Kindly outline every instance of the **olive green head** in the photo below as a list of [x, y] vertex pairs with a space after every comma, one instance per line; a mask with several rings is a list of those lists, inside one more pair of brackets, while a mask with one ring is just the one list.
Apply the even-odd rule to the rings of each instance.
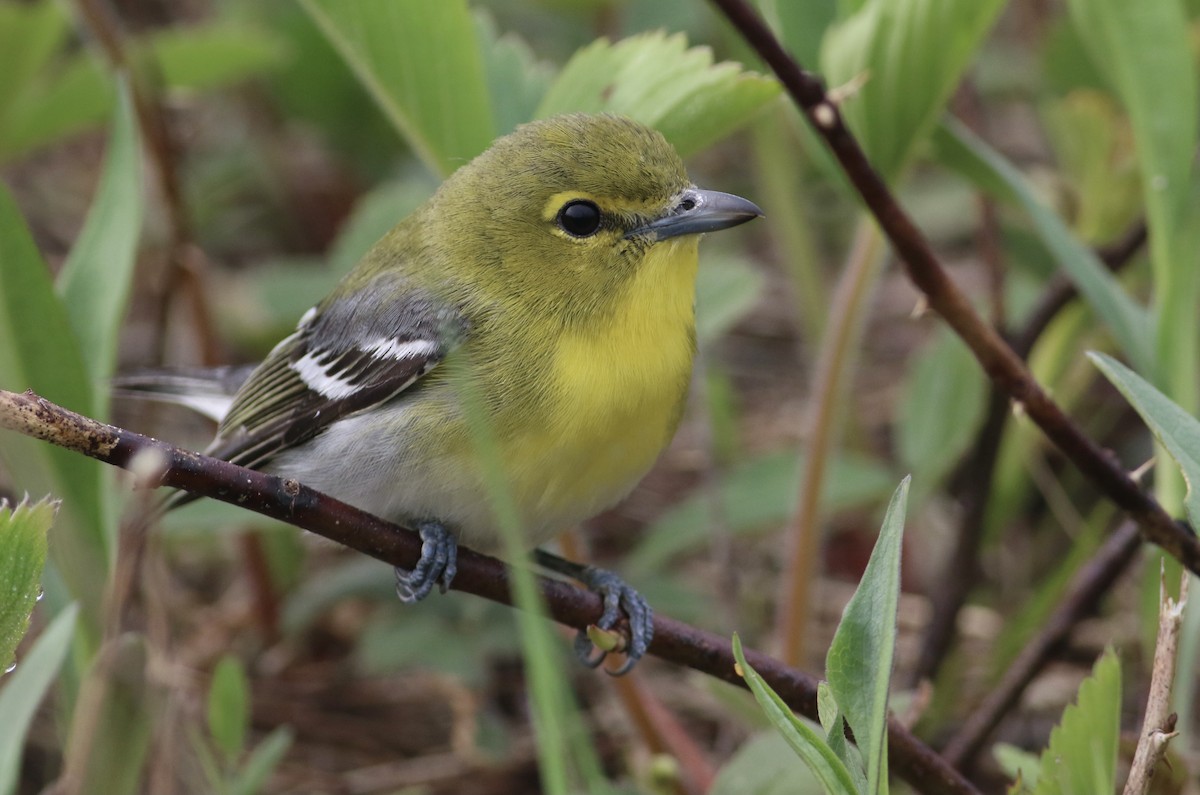
[[[436, 225], [438, 239], [453, 240], [459, 255], [484, 264], [474, 275], [477, 287], [490, 282], [508, 295], [551, 296], [568, 308], [574, 298], [594, 305], [597, 295], [611, 294], [636, 271], [649, 247], [664, 239], [728, 227], [762, 213], [750, 202], [718, 193], [698, 190], [690, 181], [679, 156], [660, 133], [636, 121], [613, 115], [571, 114], [529, 123], [495, 142], [492, 147], [449, 178], [428, 207], [427, 223]], [[547, 281], [555, 285], [552, 291], [544, 290]]]
[[678, 155], [660, 133], [633, 120], [611, 115], [571, 114], [525, 124], [454, 173], [425, 204], [382, 239], [338, 288], [341, 295], [375, 290], [369, 286], [382, 274], [428, 292], [477, 319], [520, 304], [543, 318], [568, 323], [604, 316], [614, 298], [654, 261], [679, 260], [691, 274], [679, 286], [690, 293], [695, 261], [694, 244], [679, 249], [680, 258], [667, 256], [684, 237], [733, 226], [762, 214], [754, 204], [736, 197], [692, 186]]

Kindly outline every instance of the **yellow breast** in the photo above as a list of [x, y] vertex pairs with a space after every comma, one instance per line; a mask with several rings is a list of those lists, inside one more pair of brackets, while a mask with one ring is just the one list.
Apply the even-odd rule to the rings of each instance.
[[512, 488], [532, 530], [548, 524], [552, 533], [605, 509], [626, 495], [651, 466], [672, 437], [686, 401], [694, 350], [694, 300], [698, 238], [692, 236], [651, 247], [638, 271], [617, 298], [616, 311], [608, 321], [560, 340], [552, 372], [556, 394], [542, 426], [519, 436], [510, 452]]

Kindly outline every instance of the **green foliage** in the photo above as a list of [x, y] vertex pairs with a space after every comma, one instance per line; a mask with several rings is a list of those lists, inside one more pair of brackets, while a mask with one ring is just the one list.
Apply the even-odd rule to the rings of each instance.
[[1089, 357], [1105, 376], [1126, 398], [1146, 423], [1156, 438], [1166, 449], [1179, 465], [1188, 488], [1185, 504], [1189, 520], [1193, 526], [1200, 526], [1200, 462], [1200, 422], [1148, 382], [1111, 357], [1098, 353], [1090, 353]]
[[22, 747], [36, 710], [53, 683], [70, 647], [78, 611], [73, 604], [62, 611], [54, 618], [17, 666], [0, 681], [0, 713], [5, 717], [0, 723], [0, 795], [9, 795], [16, 792]]
[[1131, 4], [1117, 0], [1071, 0], [1068, 5], [1079, 36], [1128, 112], [1143, 175], [1143, 194], [1149, 227], [1157, 233], [1150, 240], [1157, 281], [1166, 286], [1169, 282], [1170, 270], [1184, 267], [1183, 263], [1172, 264], [1168, 257], [1173, 254], [1187, 255], [1177, 248], [1179, 228], [1193, 192], [1190, 177], [1197, 142], [1198, 90], [1188, 24], [1181, 1], [1165, 0]]
[[507, 134], [519, 125], [535, 117], [537, 107], [554, 79], [555, 69], [551, 64], [538, 60], [526, 42], [514, 34], [500, 34], [493, 19], [481, 11], [476, 13], [476, 23], [481, 51], [484, 59], [492, 115], [495, 121], [496, 136]]
[[[0, 162], [10, 160], [62, 137], [98, 124], [111, 112], [117, 98], [116, 81], [94, 54], [71, 47], [72, 22], [63, 5], [49, 0], [25, 3], [2, 0], [0, 4], [0, 109]], [[245, 24], [231, 24], [219, 21], [182, 30], [167, 30], [132, 42], [129, 54], [135, 72], [153, 73], [168, 89], [203, 90], [226, 85], [260, 73], [279, 64], [284, 54], [278, 39]]]
[[[49, 274], [9, 193], [0, 185], [0, 382], [8, 389], [33, 389], [41, 396], [84, 413], [93, 411], [95, 399], [80, 349], [64, 307], [55, 294]], [[51, 548], [52, 556], [62, 569], [73, 592], [82, 599], [88, 623], [98, 620], [99, 597], [111, 552], [111, 527], [106, 524], [105, 494], [102, 489], [102, 467], [95, 462], [53, 446], [14, 434], [0, 434], [0, 458], [11, 472], [21, 472], [20, 486], [33, 493], [52, 493], [63, 500], [63, 509]]]
[[93, 411], [102, 417], [107, 414], [107, 390], [100, 385], [112, 375], [116, 363], [118, 334], [131, 291], [143, 206], [139, 143], [135, 126], [134, 111], [128, 90], [122, 89], [110, 137], [107, 158], [90, 214], [57, 280], [56, 287], [80, 345], [87, 371], [96, 386]]
[[[671, 558], [688, 550], [702, 548], [711, 541], [712, 511], [714, 505], [719, 506], [723, 526], [734, 536], [771, 532], [794, 512], [797, 497], [795, 485], [803, 459], [793, 451], [761, 455], [741, 462], [731, 469], [713, 493], [699, 493], [690, 495], [658, 519], [648, 530], [633, 552], [625, 559], [625, 570], [634, 575], [648, 576], [667, 567]], [[847, 455], [831, 461], [831, 473], [825, 484], [824, 504], [834, 511], [880, 502], [887, 496], [894, 481], [887, 469], [866, 458]]]
[[826, 657], [826, 674], [838, 707], [853, 731], [865, 763], [868, 794], [887, 793], [887, 705], [895, 648], [896, 620], [900, 587], [900, 555], [910, 478], [900, 484], [889, 505], [873, 553], [854, 596], [847, 605]]
[[[748, 619], [722, 592], [696, 584], [693, 564], [719, 526], [737, 543], [779, 531], [795, 509], [800, 456], [770, 436], [784, 424], [756, 425], [753, 357], [733, 363], [733, 345], [771, 343], [806, 365], [824, 328], [831, 264], [842, 257], [857, 206], [836, 191], [845, 183], [793, 113], [758, 114], [781, 93], [774, 79], [743, 68], [746, 51], [702, 4], [689, 2], [329, 0], [225, 7], [219, 17], [187, 26], [128, 25], [129, 75], [118, 76], [77, 31], [69, 3], [0, 1], [0, 160], [34, 230], [0, 187], [0, 388], [27, 388], [102, 419], [144, 223], [154, 265], [161, 220], [142, 195], [144, 154], [127, 85], [150, 87], [178, 125], [178, 163], [194, 227], [228, 244], [202, 276], [223, 338], [247, 356], [276, 342], [386, 230], [429, 195], [437, 181], [519, 123], [552, 113], [584, 110], [621, 112], [655, 125], [686, 155], [695, 155], [758, 116], [755, 135], [696, 160], [707, 185], [754, 197], [786, 233], [767, 241], [760, 225], [752, 250], [704, 248], [697, 300], [710, 414], [707, 432], [689, 425], [678, 480], [663, 479], [672, 505], [643, 528], [620, 566], [662, 612], [710, 624]], [[972, 190], [995, 199], [1010, 328], [1058, 270], [1076, 283], [1089, 312], [1072, 309], [1044, 336], [1030, 363], [1049, 391], [1103, 443], [1116, 408], [1094, 396], [1080, 350], [1113, 342], [1146, 379], [1101, 354], [1093, 360], [1135, 406], [1185, 472], [1189, 517], [1199, 523], [1197, 385], [1196, 138], [1195, 0], [1077, 0], [1045, 11], [1045, 35], [1017, 41], [1008, 29], [989, 36], [1000, 0], [760, 0], [774, 27], [806, 66], [821, 65], [875, 165], [894, 184], [909, 170], [921, 177], [899, 189], [936, 245], [956, 254], [976, 225]], [[146, 641], [133, 634], [117, 643], [117, 674], [93, 663], [101, 602], [115, 552], [115, 494], [99, 465], [3, 432], [4, 487], [53, 494], [64, 503], [51, 537], [46, 607], [64, 604], [62, 581], [82, 605], [59, 614], [0, 685], [0, 795], [13, 790], [32, 713], [59, 677], [60, 748], [113, 793], [139, 789], [161, 694], [145, 690]], [[438, 668], [478, 688], [494, 682], [494, 662], [526, 651], [546, 790], [564, 792], [574, 778], [592, 792], [606, 787], [575, 706], [563, 644], [531, 620], [474, 600], [436, 598], [416, 612], [395, 609], [390, 571], [372, 561], [300, 566], [303, 545], [288, 535], [289, 576], [279, 577], [289, 649], [342, 623], [329, 607], [347, 600], [388, 604], [355, 622], [344, 660], [360, 673], [384, 675], [414, 667]], [[718, 774], [714, 793], [886, 792], [885, 712], [893, 642], [904, 486], [896, 493], [870, 566], [828, 653], [828, 683], [819, 691], [820, 726], [795, 718], [742, 661], [763, 713], [778, 730], [747, 743]], [[856, 385], [844, 449], [826, 463], [821, 524], [859, 522], [891, 493], [899, 466], [916, 473], [921, 497], [939, 492], [977, 436], [986, 383], [964, 348], [942, 329], [929, 346], [892, 369], [905, 375], [861, 405], [888, 405], [890, 425], [863, 416]], [[1064, 522], [1081, 530], [1064, 551], [1060, 514], [1073, 515], [1078, 482], [1072, 470], [1028, 473], [1045, 455], [1041, 438], [1019, 421], [1007, 433], [989, 500], [982, 586], [972, 595], [1006, 622], [988, 657], [998, 667], [1040, 627], [1068, 581], [1105, 537], [1113, 512], [1106, 505]], [[1001, 765], [1038, 793], [1111, 792], [1119, 684], [1114, 657], [1104, 658], [1040, 760], [998, 748]], [[286, 726], [256, 742], [248, 723], [255, 682], [232, 656], [214, 672], [206, 719], [185, 726], [213, 793], [260, 792], [293, 740]], [[76, 219], [40, 214], [24, 170], [55, 176], [26, 154], [108, 120], [105, 163], [84, 227], [55, 279], [48, 276]], [[948, 100], [971, 68], [976, 78], [962, 95], [992, 115], [993, 102], [1029, 104], [1057, 161], [1020, 169], [998, 152], [1028, 152], [983, 124], [995, 149], [943, 118]], [[194, 517], [174, 516], [162, 542], [189, 565], [213, 565], [235, 520], [200, 507]], [[23, 564], [0, 576], [27, 595], [0, 611], [0, 652], [15, 644], [28, 620], [44, 528], [23, 541]], [[1151, 229], [1152, 267], [1112, 276], [1089, 246], [1109, 241], [1144, 214]], [[272, 239], [246, 189], [260, 190], [292, 224], [327, 216], [341, 229], [324, 255], [303, 237]], [[104, 731], [68, 745], [78, 693], [94, 697]], [[299, 200], [292, 182], [308, 180], [309, 145], [333, 179]], [[794, 297], [807, 314], [799, 346], [778, 307]], [[212, 141], [237, 149], [236, 166], [213, 169]], [[234, 98], [210, 93], [250, 77], [268, 77]], [[1022, 571], [998, 583], [993, 572], [1016, 552]], [[58, 677], [80, 611], [74, 667]], [[935, 522], [947, 501], [915, 499]], [[935, 691], [961, 692], [949, 665]], [[690, 470], [708, 436], [703, 476]], [[275, 135], [304, 150], [275, 152]], [[212, 133], [229, 118], [246, 128]], [[678, 494], [690, 475], [704, 486]], [[862, 748], [846, 741], [847, 722]]]
[[239, 659], [227, 654], [218, 661], [212, 677], [207, 704], [207, 717], [210, 734], [216, 747], [228, 761], [235, 759], [243, 750], [249, 725], [249, 685], [245, 671]]
[[156, 726], [152, 708], [154, 694], [147, 685], [148, 643], [144, 636], [126, 632], [106, 647], [103, 655], [94, 656], [85, 678], [80, 699], [94, 710], [95, 725], [102, 728], [91, 734], [75, 733], [69, 737], [66, 755], [85, 781], [103, 781], [106, 793], [113, 795], [134, 795], [140, 792], [143, 770]]
[[964, 3], [957, 0], [868, 0], [859, 4], [842, 3], [838, 22], [827, 32], [821, 47], [821, 66], [831, 86], [842, 86], [862, 79], [866, 81], [841, 108], [876, 169], [892, 182], [910, 164], [915, 150], [933, 130], [945, 106], [1004, 3], [999, 0], [978, 0]]
[[779, 734], [819, 781], [825, 792], [831, 795], [860, 795], [855, 788], [854, 783], [846, 766], [825, 741], [824, 736], [807, 722], [793, 714], [790, 709], [745, 660], [740, 639], [735, 635], [733, 639], [733, 650], [742, 674], [764, 713]]
[[763, 13], [773, 21], [779, 36], [788, 44], [791, 51], [804, 67], [811, 69], [818, 63], [822, 39], [828, 29], [838, 18], [838, 0], [811, 0], [807, 2], [791, 2], [787, 0], [759, 0]]
[[816, 777], [791, 749], [782, 732], [768, 731], [754, 736], [742, 744], [735, 753], [721, 768], [709, 791], [709, 795], [822, 795], [825, 791]]
[[659, 129], [684, 157], [712, 144], [746, 122], [753, 112], [777, 95], [780, 89], [774, 80], [747, 72], [735, 63], [714, 64], [711, 50], [704, 47], [688, 48], [685, 36], [650, 32], [614, 43], [601, 39], [577, 52], [547, 91], [535, 115], [538, 119], [566, 112], [610, 112], [628, 116]]
[[301, 0], [304, 6], [362, 81], [392, 123], [430, 170], [444, 177], [483, 151], [495, 136], [484, 66], [475, 28], [464, 0], [429, 3], [418, 0], [370, 0], [348, 4], [337, 0]]
[[1059, 216], [1038, 200], [1024, 178], [1016, 168], [959, 124], [947, 122], [934, 137], [939, 159], [944, 164], [960, 172], [988, 194], [1000, 200], [1017, 204], [1029, 217], [1042, 242], [1056, 262], [1071, 279], [1101, 320], [1105, 323], [1122, 349], [1136, 362], [1146, 363], [1152, 361], [1152, 334], [1148, 313], [1133, 300], [1116, 279], [1102, 264], [1097, 255], [1073, 234]]
[[911, 366], [899, 407], [896, 442], [901, 464], [916, 473], [917, 482], [931, 486], [940, 482], [959, 461], [973, 442], [983, 417], [988, 390], [974, 358], [964, 344], [946, 329], [942, 329]]
[[253, 795], [263, 790], [265, 783], [291, 745], [294, 733], [287, 727], [279, 727], [266, 736], [255, 748], [247, 753], [247, 737], [250, 726], [250, 684], [241, 661], [236, 656], [226, 655], [218, 661], [214, 670], [207, 700], [207, 718], [210, 740], [218, 755], [215, 759], [205, 741], [197, 741], [196, 749], [208, 780], [209, 790], [220, 795]]
[[763, 276], [749, 265], [746, 258], [715, 255], [707, 251], [697, 277], [696, 315], [697, 339], [701, 346], [714, 342], [726, 334], [736, 322], [747, 315], [761, 297], [764, 281]]
[[1130, 148], [1128, 122], [1111, 96], [1095, 90], [1077, 89], [1060, 99], [1043, 103], [1042, 118], [1064, 177], [1072, 182], [1073, 189], [1070, 194], [1074, 209], [1072, 223], [1078, 237], [1086, 242], [1105, 244], [1135, 223], [1141, 207], [1138, 189], [1139, 175], [1136, 159]]
[[1035, 795], [1087, 795], [1114, 792], [1121, 703], [1121, 671], [1119, 658], [1109, 649], [1095, 664], [1091, 676], [1082, 683], [1075, 703], [1067, 707], [1058, 726], [1051, 733], [1049, 745], [1043, 753], [1036, 779], [1023, 782], [1027, 789]]
[[17, 646], [25, 634], [33, 608], [41, 593], [39, 584], [47, 555], [47, 536], [58, 508], [56, 503], [44, 500], [31, 504], [24, 500], [14, 508], [0, 499], [0, 582], [6, 587], [6, 597], [0, 603], [0, 670], [8, 668], [14, 656]]
[[[876, 546], [858, 588], [846, 607], [827, 656], [828, 687], [819, 690], [818, 703], [823, 733], [815, 731], [806, 721], [796, 717], [745, 660], [739, 638], [734, 636], [734, 652], [742, 674], [767, 718], [829, 792], [862, 795], [888, 793], [887, 754], [887, 704], [895, 647], [896, 619], [899, 595], [900, 554], [909, 485], [907, 477], [895, 492], [887, 510]], [[861, 752], [860, 758], [845, 741], [842, 726], [843, 718], [853, 732]]]
[[480, 152], [496, 137], [524, 121], [567, 112], [612, 112], [627, 115], [660, 129], [684, 156], [712, 144], [746, 122], [752, 113], [779, 93], [774, 80], [747, 72], [734, 63], [714, 64], [711, 51], [704, 47], [689, 48], [683, 35], [645, 34], [612, 44], [602, 39], [579, 51], [556, 77], [516, 36], [498, 36], [492, 22], [482, 16], [474, 26], [462, 0], [436, 4], [375, 2], [347, 4], [324, 0], [305, 0], [304, 6], [350, 64], [390, 120], [431, 170], [444, 176]]

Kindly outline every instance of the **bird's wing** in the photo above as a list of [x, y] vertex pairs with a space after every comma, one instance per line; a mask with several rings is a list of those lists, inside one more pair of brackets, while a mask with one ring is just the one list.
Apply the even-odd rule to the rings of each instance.
[[[312, 439], [337, 420], [388, 401], [408, 389], [435, 367], [464, 335], [465, 325], [456, 313], [419, 294], [394, 292], [394, 288], [360, 290], [361, 298], [322, 303], [305, 314], [294, 333], [280, 342], [240, 389], [208, 453], [250, 468], [261, 467], [282, 451]], [[391, 301], [382, 313], [377, 302]]]

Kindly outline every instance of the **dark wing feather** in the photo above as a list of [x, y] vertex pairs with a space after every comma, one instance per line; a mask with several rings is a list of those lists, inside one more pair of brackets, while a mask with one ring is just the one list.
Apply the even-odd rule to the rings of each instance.
[[302, 320], [296, 332], [281, 342], [242, 386], [208, 453], [251, 468], [260, 468], [281, 452], [313, 438], [339, 419], [384, 403], [410, 388], [440, 362], [466, 329], [456, 314], [419, 295], [405, 294], [380, 313], [366, 302], [397, 293], [382, 288], [363, 291], [367, 297], [358, 301], [343, 300], [316, 308]]

